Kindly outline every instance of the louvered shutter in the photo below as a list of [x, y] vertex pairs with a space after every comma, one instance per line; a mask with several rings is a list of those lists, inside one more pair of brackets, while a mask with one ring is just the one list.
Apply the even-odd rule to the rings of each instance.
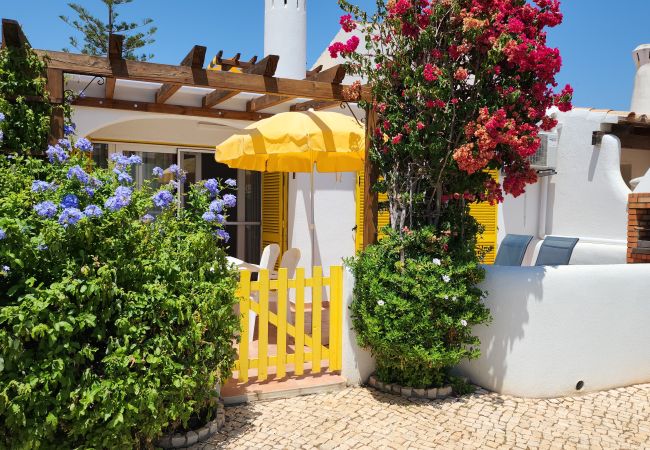
[[[362, 249], [363, 245], [365, 210], [364, 188], [365, 182], [365, 175], [364, 171], [359, 171], [357, 175], [357, 189], [356, 193], [357, 199], [356, 221], [357, 225], [356, 234], [356, 250], [358, 251]], [[384, 227], [390, 225], [390, 217], [388, 209], [381, 209], [378, 213], [378, 239], [382, 239], [385, 235], [382, 231]], [[382, 193], [378, 195], [378, 199], [379, 205], [388, 200], [387, 195]]]
[[272, 243], [279, 244], [282, 254], [287, 250], [287, 198], [288, 178], [287, 174], [274, 172], [272, 173], [262, 173], [262, 243], [263, 247]]
[[[497, 237], [498, 205], [491, 205], [486, 201], [481, 203], [474, 203], [470, 205], [470, 213], [484, 228], [483, 232], [477, 239], [477, 251], [488, 250], [484, 257], [483, 264], [493, 264], [496, 258], [497, 246]], [[498, 171], [489, 171], [493, 178], [498, 181]]]

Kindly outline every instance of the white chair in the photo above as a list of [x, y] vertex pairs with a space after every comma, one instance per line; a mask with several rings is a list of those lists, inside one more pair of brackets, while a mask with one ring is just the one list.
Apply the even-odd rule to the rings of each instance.
[[[260, 259], [259, 268], [261, 270], [267, 270], [271, 273], [274, 269], [278, 258], [280, 254], [280, 245], [273, 243], [268, 245], [264, 248]], [[254, 330], [256, 319], [256, 313], [249, 311], [249, 342], [253, 341]], [[257, 301], [258, 296], [256, 294], [252, 296], [253, 300]]]
[[259, 265], [260, 269], [265, 269], [270, 271], [274, 270], [277, 260], [280, 254], [280, 245], [273, 243], [266, 246], [263, 251], [261, 256]]
[[[301, 257], [301, 251], [297, 248], [291, 248], [284, 253], [281, 260], [279, 268], [287, 268], [287, 275], [289, 279], [294, 278], [297, 267]], [[278, 272], [272, 271], [270, 279], [277, 279]]]

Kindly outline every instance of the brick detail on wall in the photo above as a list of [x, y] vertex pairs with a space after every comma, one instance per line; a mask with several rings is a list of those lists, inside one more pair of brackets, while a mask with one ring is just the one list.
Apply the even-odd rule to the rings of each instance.
[[634, 194], [629, 194], [628, 212], [627, 247], [627, 264], [640, 263], [650, 263], [650, 193], [636, 193]]

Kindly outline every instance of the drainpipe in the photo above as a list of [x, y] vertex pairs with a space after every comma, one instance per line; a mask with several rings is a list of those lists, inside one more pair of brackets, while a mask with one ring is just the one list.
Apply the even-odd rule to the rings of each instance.
[[540, 182], [540, 196], [539, 203], [538, 226], [537, 237], [541, 240], [545, 239], [546, 235], [546, 222], [547, 214], [548, 202], [549, 176], [542, 176]]

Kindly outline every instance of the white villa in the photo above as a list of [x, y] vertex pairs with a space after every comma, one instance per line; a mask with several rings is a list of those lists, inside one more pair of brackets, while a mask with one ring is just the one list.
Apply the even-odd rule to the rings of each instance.
[[[482, 341], [482, 357], [460, 369], [475, 382], [491, 390], [522, 396], [550, 397], [650, 381], [650, 328], [646, 324], [650, 311], [647, 293], [650, 287], [650, 265], [625, 263], [644, 262], [644, 249], [636, 246], [637, 228], [628, 230], [628, 195], [650, 191], [650, 92], [650, 46], [640, 46], [633, 54], [638, 70], [630, 112], [577, 108], [567, 113], [549, 111], [559, 119], [558, 127], [547, 135], [534, 161], [541, 178], [519, 198], [508, 197], [501, 206], [479, 205], [474, 211], [486, 227], [483, 244], [495, 247], [487, 262], [492, 262], [502, 240], [509, 234], [532, 235], [521, 267], [489, 267], [485, 286], [495, 321], [477, 331]], [[111, 152], [138, 152], [144, 161], [135, 177], [140, 182], [151, 175], [151, 169], [177, 163], [187, 172], [189, 182], [213, 177], [238, 179], [238, 206], [227, 224], [231, 255], [247, 262], [258, 262], [263, 246], [276, 242], [283, 250], [294, 247], [301, 250], [301, 264], [310, 273], [310, 261], [323, 268], [342, 264], [342, 259], [354, 255], [361, 242], [363, 219], [363, 176], [357, 173], [315, 174], [314, 255], [308, 218], [311, 205], [309, 174], [262, 173], [231, 169], [214, 161], [215, 146], [237, 131], [270, 114], [313, 107], [355, 115], [361, 121], [366, 113], [354, 105], [342, 110], [339, 102], [325, 102], [302, 98], [187, 86], [181, 87], [129, 79], [110, 81], [87, 75], [66, 75], [65, 89], [85, 93], [73, 109], [78, 136], [87, 136], [94, 144], [96, 161], [106, 165]], [[306, 69], [306, 0], [291, 1], [265, 0], [265, 55], [280, 55], [275, 77], [297, 80], [310, 79], [316, 72]], [[344, 314], [343, 375], [353, 381], [363, 381], [372, 370], [372, 360], [357, 347], [349, 330], [349, 314]], [[550, 236], [579, 238], [567, 266], [534, 266], [542, 243]], [[216, 57], [209, 68], [242, 71], [243, 61]], [[323, 73], [339, 63], [324, 52], [313, 68]], [[347, 278], [345, 303], [350, 301], [352, 282]], [[335, 41], [347, 39], [341, 31]], [[336, 82], [350, 84], [352, 77]], [[181, 65], [193, 64], [190, 58]]]

